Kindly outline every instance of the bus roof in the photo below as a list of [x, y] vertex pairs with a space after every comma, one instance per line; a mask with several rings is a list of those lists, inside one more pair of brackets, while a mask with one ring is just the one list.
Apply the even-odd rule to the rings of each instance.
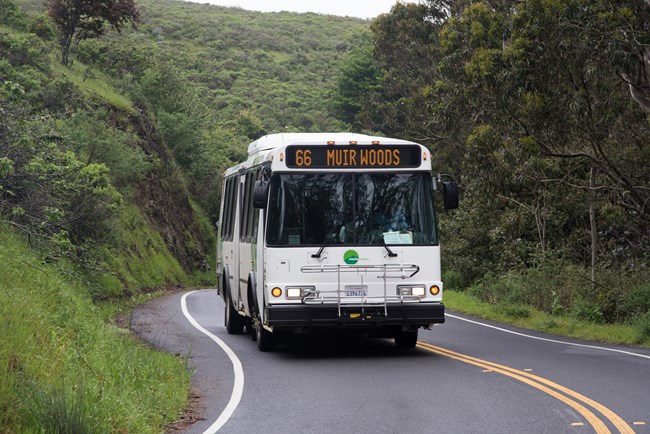
[[347, 144], [352, 141], [356, 141], [359, 144], [372, 144], [373, 142], [397, 144], [416, 144], [413, 142], [391, 138], [352, 133], [340, 133], [283, 133], [266, 135], [251, 143], [248, 147], [248, 158], [252, 157], [262, 152], [297, 143], [305, 145], [310, 144], [325, 144], [329, 142], [334, 142], [337, 144]]

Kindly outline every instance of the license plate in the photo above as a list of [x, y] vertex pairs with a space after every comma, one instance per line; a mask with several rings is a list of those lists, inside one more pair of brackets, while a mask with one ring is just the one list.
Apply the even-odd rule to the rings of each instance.
[[367, 286], [363, 285], [364, 286], [346, 286], [345, 289], [345, 296], [352, 297], [363, 297], [367, 296]]

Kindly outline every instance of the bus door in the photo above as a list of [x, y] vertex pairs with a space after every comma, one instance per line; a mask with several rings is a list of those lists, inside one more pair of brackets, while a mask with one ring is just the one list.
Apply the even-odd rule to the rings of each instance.
[[[234, 299], [237, 293], [237, 282], [236, 278], [238, 265], [238, 253], [236, 257], [237, 242], [235, 242], [238, 231], [236, 225], [238, 205], [239, 185], [239, 176], [232, 176], [224, 179], [225, 188], [223, 201], [224, 203], [221, 220], [221, 244], [219, 254], [220, 265], [224, 278], [221, 284], [224, 291], [228, 288]], [[222, 291], [222, 296], [225, 296]]]
[[239, 240], [239, 249], [237, 253], [238, 261], [239, 285], [238, 284], [240, 306], [243, 307], [247, 315], [250, 315], [248, 299], [248, 278], [254, 266], [254, 254], [253, 249], [256, 244], [254, 237], [256, 233], [254, 226], [254, 209], [252, 205], [252, 197], [256, 174], [256, 170], [250, 170], [241, 176], [240, 181], [240, 191]]

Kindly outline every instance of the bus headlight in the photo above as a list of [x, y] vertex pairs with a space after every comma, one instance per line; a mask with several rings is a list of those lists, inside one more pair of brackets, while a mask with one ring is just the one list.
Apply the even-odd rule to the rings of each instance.
[[397, 287], [397, 291], [398, 295], [402, 295], [417, 296], [423, 298], [425, 295], [425, 287], [423, 286], [411, 286], [401, 285]]
[[285, 294], [286, 299], [291, 300], [301, 299], [315, 290], [315, 287], [311, 286], [307, 287], [287, 287], [286, 290], [286, 296]]

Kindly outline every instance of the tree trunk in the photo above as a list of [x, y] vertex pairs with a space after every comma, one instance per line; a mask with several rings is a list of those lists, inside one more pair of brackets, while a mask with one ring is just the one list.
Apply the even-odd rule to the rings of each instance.
[[589, 184], [590, 188], [589, 209], [590, 226], [591, 234], [591, 283], [592, 291], [595, 291], [596, 279], [596, 268], [598, 248], [598, 235], [595, 212], [595, 200], [594, 179], [594, 170], [592, 166], [590, 173]]
[[70, 65], [69, 64], [69, 56], [72, 39], [72, 36], [67, 36], [63, 37], [61, 43], [60, 42], [61, 48], [61, 63], [66, 66]]

